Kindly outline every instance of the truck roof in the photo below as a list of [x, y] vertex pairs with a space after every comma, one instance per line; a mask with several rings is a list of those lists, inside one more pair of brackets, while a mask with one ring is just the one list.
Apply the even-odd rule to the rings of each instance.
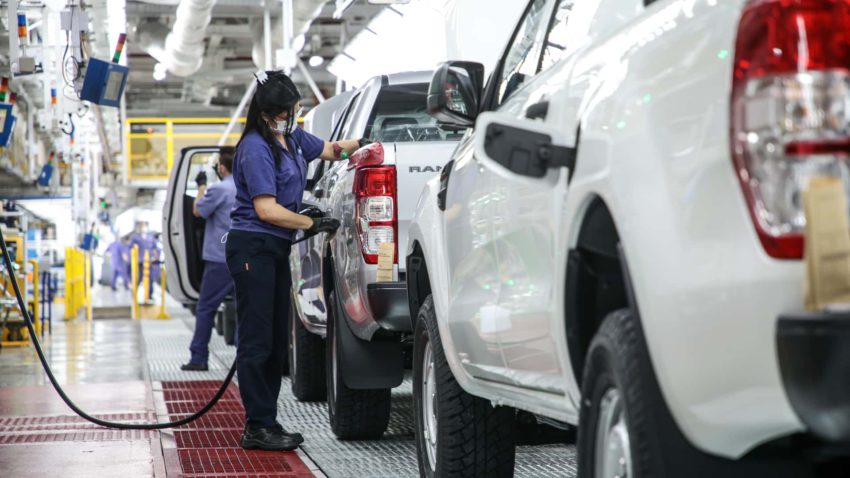
[[418, 83], [429, 83], [433, 75], [433, 71], [416, 71], [414, 72], [402, 72], [383, 75], [381, 76], [386, 80], [385, 84], [392, 85]]

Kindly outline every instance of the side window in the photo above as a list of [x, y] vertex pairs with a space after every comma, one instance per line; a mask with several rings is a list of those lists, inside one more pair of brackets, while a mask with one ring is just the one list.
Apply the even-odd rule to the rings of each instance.
[[337, 140], [341, 138], [341, 133], [346, 127], [349, 121], [349, 117], [351, 112], [355, 108], [355, 104], [359, 98], [360, 92], [349, 101], [344, 110], [338, 122], [334, 127], [333, 132], [331, 136], [331, 140]]
[[338, 134], [337, 139], [344, 139], [348, 137], [351, 126], [354, 119], [354, 115], [353, 113], [357, 108], [362, 94], [358, 93], [351, 101], [349, 109], [341, 120], [341, 128]]
[[188, 173], [186, 177], [185, 193], [195, 198], [198, 189], [196, 184], [195, 179], [199, 172], [204, 171], [207, 177], [207, 185], [210, 186], [220, 181], [219, 180], [212, 165], [217, 164], [218, 158], [218, 153], [211, 151], [199, 151], [192, 153], [188, 159], [189, 162]]
[[562, 59], [567, 49], [567, 26], [574, 4], [574, 0], [561, 0], [555, 10], [550, 27], [545, 40], [540, 65], [540, 71], [545, 70]]
[[529, 78], [534, 76], [538, 71], [542, 46], [547, 30], [551, 6], [554, 0], [533, 0], [504, 57], [497, 88], [497, 103], [501, 104], [508, 98]]

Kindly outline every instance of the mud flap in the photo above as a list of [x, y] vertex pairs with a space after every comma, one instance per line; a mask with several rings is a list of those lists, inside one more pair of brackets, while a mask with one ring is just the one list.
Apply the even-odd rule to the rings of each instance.
[[404, 359], [401, 341], [379, 341], [371, 342], [362, 340], [355, 336], [348, 324], [346, 319], [336, 321], [334, 329], [338, 335], [338, 343], [341, 349], [337, 351], [340, 361], [340, 372], [345, 385], [352, 389], [382, 389], [398, 387], [401, 383], [404, 375]]

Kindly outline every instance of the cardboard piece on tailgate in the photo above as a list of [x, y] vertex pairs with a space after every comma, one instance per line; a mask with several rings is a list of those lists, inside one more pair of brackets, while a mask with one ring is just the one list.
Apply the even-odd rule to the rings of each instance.
[[391, 242], [387, 242], [379, 244], [378, 259], [377, 282], [391, 282], [393, 278], [393, 267], [395, 252], [395, 244]]
[[848, 213], [842, 179], [830, 177], [816, 177], [811, 179], [803, 195], [806, 221], [804, 256], [806, 269], [805, 304], [808, 310], [822, 310], [831, 304], [850, 303], [850, 225], [848, 225]]

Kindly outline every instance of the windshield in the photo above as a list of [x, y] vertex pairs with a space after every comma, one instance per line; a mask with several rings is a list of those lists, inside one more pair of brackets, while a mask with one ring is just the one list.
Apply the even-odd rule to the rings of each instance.
[[428, 83], [395, 85], [382, 88], [379, 94], [365, 131], [365, 136], [374, 141], [387, 143], [396, 142], [453, 141], [459, 139], [465, 134], [463, 130], [449, 130], [441, 128], [435, 119], [426, 113], [426, 106]]

